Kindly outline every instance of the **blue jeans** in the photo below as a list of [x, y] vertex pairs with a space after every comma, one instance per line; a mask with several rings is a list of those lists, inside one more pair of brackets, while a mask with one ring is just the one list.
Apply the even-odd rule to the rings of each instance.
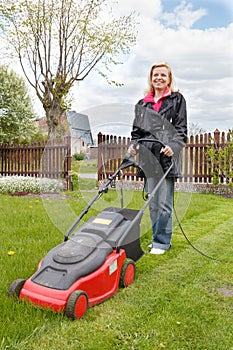
[[[172, 226], [172, 215], [174, 192], [174, 178], [166, 178], [158, 189], [154, 196], [149, 205], [150, 215], [152, 226], [152, 248], [159, 248], [165, 250], [169, 250], [171, 246]], [[150, 194], [156, 185], [157, 181], [156, 177], [148, 177], [146, 185], [146, 189]]]

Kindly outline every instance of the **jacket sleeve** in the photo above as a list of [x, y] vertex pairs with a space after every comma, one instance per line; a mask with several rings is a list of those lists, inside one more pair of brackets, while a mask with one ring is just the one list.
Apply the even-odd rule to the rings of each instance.
[[140, 126], [139, 127], [138, 118], [138, 113], [137, 106], [141, 104], [142, 102], [142, 100], [140, 100], [135, 106], [135, 115], [132, 127], [131, 136], [131, 144], [136, 144], [138, 139], [142, 138], [144, 137], [144, 133]]
[[184, 97], [179, 93], [179, 98], [175, 107], [176, 107], [176, 112], [175, 116], [172, 121], [172, 125], [174, 126], [176, 132], [175, 133], [172, 139], [168, 144], [168, 146], [170, 146], [173, 151], [175, 155], [179, 154], [182, 149], [185, 145], [187, 141], [187, 117], [186, 102]]
[[135, 144], [137, 141], [139, 139], [143, 137], [142, 132], [142, 130], [138, 127], [134, 125], [133, 126], [131, 133], [131, 144]]

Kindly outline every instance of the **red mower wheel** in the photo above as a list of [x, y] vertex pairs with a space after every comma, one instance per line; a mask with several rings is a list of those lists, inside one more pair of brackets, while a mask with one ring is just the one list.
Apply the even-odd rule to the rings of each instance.
[[83, 318], [86, 313], [88, 306], [88, 298], [87, 294], [84, 291], [80, 290], [76, 290], [78, 291], [74, 291], [70, 296], [67, 303], [66, 310], [66, 315], [73, 320]]
[[135, 279], [136, 271], [136, 266], [134, 261], [130, 259], [126, 259], [123, 264], [121, 272], [120, 281], [120, 287], [124, 287], [123, 288], [127, 287], [131, 284], [132, 284]]
[[21, 289], [22, 289], [26, 281], [25, 279], [15, 279], [17, 280], [13, 281], [8, 290], [8, 296], [12, 297], [19, 298]]

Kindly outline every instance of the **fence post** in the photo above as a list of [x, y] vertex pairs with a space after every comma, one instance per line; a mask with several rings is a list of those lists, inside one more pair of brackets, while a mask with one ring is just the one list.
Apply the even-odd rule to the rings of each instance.
[[97, 136], [98, 137], [98, 141], [97, 146], [98, 144], [98, 180], [99, 182], [102, 178], [102, 168], [103, 164], [102, 166], [101, 151], [101, 147], [103, 140], [103, 136], [101, 132], [99, 132]]
[[216, 147], [219, 147], [220, 143], [220, 132], [217, 128], [214, 132], [214, 143]]
[[66, 175], [67, 179], [67, 190], [71, 190], [72, 189], [71, 172], [72, 155], [71, 154], [71, 137], [70, 135], [66, 137], [67, 147], [67, 153], [66, 157], [67, 171]]

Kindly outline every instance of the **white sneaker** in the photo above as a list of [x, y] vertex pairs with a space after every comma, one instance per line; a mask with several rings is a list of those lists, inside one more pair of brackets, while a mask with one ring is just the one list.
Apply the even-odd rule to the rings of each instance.
[[152, 248], [150, 252], [150, 254], [160, 255], [165, 253], [165, 250], [158, 248]]

